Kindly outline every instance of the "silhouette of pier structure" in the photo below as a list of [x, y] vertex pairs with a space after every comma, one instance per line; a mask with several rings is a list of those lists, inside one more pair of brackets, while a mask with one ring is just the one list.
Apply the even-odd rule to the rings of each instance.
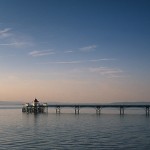
[[120, 115], [124, 115], [125, 113], [125, 109], [130, 108], [140, 108], [145, 110], [145, 113], [148, 117], [150, 113], [150, 105], [143, 105], [125, 104], [121, 105], [117, 104], [100, 104], [102, 105], [94, 104], [81, 104], [77, 105], [73, 104], [63, 104], [57, 105], [59, 104], [54, 105], [56, 104], [52, 104], [47, 106], [50, 108], [55, 108], [56, 110], [56, 114], [60, 114], [61, 113], [61, 109], [64, 108], [73, 108], [75, 113], [75, 114], [79, 114], [80, 113], [80, 109], [85, 108], [94, 108], [96, 110], [96, 114], [101, 114], [102, 109], [107, 108], [115, 108], [119, 110], [120, 114]]

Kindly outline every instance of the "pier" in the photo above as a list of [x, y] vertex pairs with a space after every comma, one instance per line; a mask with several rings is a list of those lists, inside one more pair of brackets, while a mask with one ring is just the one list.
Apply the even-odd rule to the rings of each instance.
[[99, 104], [101, 105], [95, 104], [77, 104], [79, 105], [71, 104], [59, 104], [61, 105], [55, 104], [57, 105], [51, 104], [53, 105], [48, 105], [49, 108], [55, 108], [56, 110], [56, 114], [60, 114], [61, 112], [61, 108], [72, 108], [74, 109], [74, 113], [77, 114], [81, 113], [80, 112], [80, 109], [85, 108], [92, 108], [96, 110], [96, 114], [99, 114], [100, 116], [102, 109], [107, 108], [115, 108], [119, 110], [120, 114], [120, 115], [124, 115], [125, 113], [125, 109], [130, 108], [140, 108], [144, 110], [145, 110], [146, 117], [147, 116], [149, 116], [150, 112], [150, 105], [131, 105], [133, 104], [129, 105], [123, 104], [124, 105], [114, 104]]
[[102, 110], [106, 108], [114, 108], [118, 109], [118, 113], [121, 115], [124, 115], [126, 110], [129, 108], [140, 108], [144, 110], [147, 117], [148, 116], [150, 115], [150, 104], [132, 104], [49, 104], [49, 105], [46, 103], [40, 104], [40, 102], [36, 99], [31, 103], [26, 103], [22, 108], [22, 112], [33, 113], [44, 113], [44, 112], [48, 113], [48, 108], [54, 108], [56, 110], [56, 114], [60, 114], [61, 113], [61, 109], [66, 108], [70, 108], [74, 109], [74, 113], [76, 114], [80, 114], [80, 110], [83, 108], [88, 108], [95, 109], [96, 113], [96, 114], [100, 115]]

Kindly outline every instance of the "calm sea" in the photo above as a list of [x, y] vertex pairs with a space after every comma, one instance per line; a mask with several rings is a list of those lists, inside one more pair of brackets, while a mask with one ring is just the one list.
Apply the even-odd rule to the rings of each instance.
[[64, 113], [57, 115], [53, 112], [49, 111], [49, 114], [36, 114], [38, 115], [22, 113], [20, 109], [4, 108], [0, 108], [0, 150], [26, 150], [24, 149], [33, 150], [95, 150], [148, 150], [150, 147], [150, 117], [146, 117], [144, 111], [138, 114], [134, 113], [128, 113], [123, 116], [119, 116], [119, 110], [118, 113], [102, 113], [101, 115], [97, 115], [93, 112], [89, 113], [81, 112], [80, 115], [76, 115], [72, 112], [68, 113]]

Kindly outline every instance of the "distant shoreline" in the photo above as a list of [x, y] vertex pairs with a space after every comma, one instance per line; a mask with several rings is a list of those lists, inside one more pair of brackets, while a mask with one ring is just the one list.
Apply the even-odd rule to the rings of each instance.
[[[55, 104], [61, 105], [62, 104], [112, 104], [125, 105], [132, 104], [136, 105], [137, 104], [141, 105], [145, 105], [149, 104], [150, 106], [150, 102], [117, 102], [103, 103], [89, 103], [91, 102], [88, 103], [84, 102], [86, 103], [80, 102], [82, 103], [71, 103], [67, 102], [69, 103], [65, 102], [48, 102], [47, 101], [48, 105]], [[0, 106], [6, 106], [4, 105], [8, 106], [9, 104], [9, 106], [13, 105], [11, 106], [16, 105], [14, 106], [19, 105], [17, 106], [22, 105], [27, 102], [12, 101], [0, 101]]]

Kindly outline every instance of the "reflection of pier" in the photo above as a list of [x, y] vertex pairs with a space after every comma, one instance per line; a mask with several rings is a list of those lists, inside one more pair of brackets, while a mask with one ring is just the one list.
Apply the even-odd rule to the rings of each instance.
[[59, 114], [61, 113], [61, 108], [74, 108], [75, 114], [79, 114], [80, 113], [80, 109], [83, 108], [94, 108], [96, 110], [96, 114], [100, 114], [102, 109], [107, 108], [116, 108], [120, 110], [120, 115], [124, 115], [125, 111], [125, 109], [130, 108], [140, 108], [145, 109], [145, 114], [148, 115], [150, 114], [150, 105], [128, 105], [124, 104], [126, 105], [112, 104], [101, 104], [103, 105], [94, 104], [96, 105], [92, 104], [81, 104], [77, 105], [71, 104], [62, 104], [58, 105], [58, 104], [56, 105], [48, 105], [49, 108], [56, 108], [56, 113]]

